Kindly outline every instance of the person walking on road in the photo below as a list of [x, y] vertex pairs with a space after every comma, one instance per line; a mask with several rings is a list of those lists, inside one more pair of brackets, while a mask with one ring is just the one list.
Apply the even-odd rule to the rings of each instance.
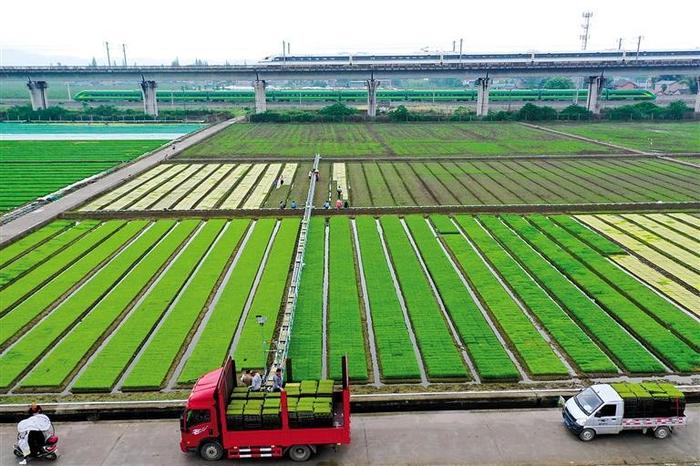
[[339, 184], [336, 189], [337, 193], [337, 199], [341, 199], [342, 197], [342, 188]]

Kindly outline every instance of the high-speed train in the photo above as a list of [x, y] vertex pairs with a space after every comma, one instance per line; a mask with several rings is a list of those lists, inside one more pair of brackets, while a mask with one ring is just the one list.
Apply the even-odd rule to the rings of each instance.
[[[618, 60], [637, 59], [637, 51], [614, 50], [616, 51], [607, 51], [547, 52], [493, 53], [469, 53], [459, 54], [454, 52], [436, 53], [398, 54], [369, 54], [309, 55], [292, 55], [288, 56], [276, 55], [266, 57], [259, 63], [314, 64], [338, 64], [397, 63], [413, 62], [424, 63], [494, 62], [523, 61], [572, 61], [595, 60]], [[665, 51], [639, 51], [639, 59], [654, 59], [661, 60], [686, 59], [693, 58], [700, 59], [700, 50], [669, 50]]]

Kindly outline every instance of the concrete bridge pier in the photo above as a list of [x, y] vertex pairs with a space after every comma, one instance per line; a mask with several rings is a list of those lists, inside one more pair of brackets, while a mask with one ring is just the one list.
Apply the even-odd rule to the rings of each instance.
[[599, 103], [599, 97], [605, 83], [605, 79], [601, 76], [588, 76], [588, 92], [586, 105], [586, 109], [594, 114], [600, 114], [601, 111]]
[[367, 113], [368, 117], [372, 118], [376, 118], [377, 108], [377, 90], [381, 81], [372, 78], [366, 81], [368, 92], [367, 109]]
[[700, 77], [699, 75], [696, 79], [698, 89], [697, 90], [694, 108], [694, 112], [700, 114]]
[[483, 78], [479, 78], [476, 80], [477, 88], [477, 97], [476, 114], [478, 117], [482, 117], [488, 115], [489, 100], [489, 96], [491, 81], [491, 79], [487, 77]]
[[257, 79], [253, 82], [253, 86], [255, 94], [255, 113], [264, 113], [266, 110], [266, 81]]
[[32, 108], [34, 111], [47, 109], [48, 105], [47, 97], [46, 92], [48, 85], [46, 81], [35, 81], [29, 80], [27, 84], [30, 94]]
[[141, 85], [142, 92], [144, 105], [144, 113], [150, 116], [158, 117], [158, 107], [156, 95], [156, 91], [157, 85], [156, 81], [152, 80], [142, 80]]

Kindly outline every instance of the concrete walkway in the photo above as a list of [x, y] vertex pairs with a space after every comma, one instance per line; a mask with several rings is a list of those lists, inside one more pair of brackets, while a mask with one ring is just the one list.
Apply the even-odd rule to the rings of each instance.
[[[661, 440], [636, 432], [598, 438], [590, 443], [583, 443], [563, 427], [560, 409], [503, 411], [454, 411], [390, 414], [356, 415], [352, 418], [352, 444], [334, 451], [330, 448], [323, 448], [308, 463], [317, 465], [406, 464], [621, 464], [700, 463], [700, 426], [697, 420], [700, 415], [700, 406], [692, 406], [686, 410], [690, 426], [676, 430], [670, 438]], [[56, 423], [59, 438], [60, 465], [178, 465], [209, 464], [195, 455], [180, 453], [178, 420], [153, 421]], [[16, 433], [14, 424], [0, 425], [0, 465], [16, 465], [11, 449]], [[268, 461], [261, 462], [248, 461], [244, 464], [272, 464]], [[277, 464], [295, 464], [285, 461]], [[230, 461], [221, 464], [235, 464]]]
[[99, 179], [88, 185], [70, 193], [59, 199], [43, 206], [5, 224], [0, 227], [0, 245], [10, 241], [30, 229], [35, 228], [44, 224], [66, 211], [75, 208], [89, 199], [113, 188], [132, 177], [145, 171], [166, 159], [178, 154], [191, 146], [196, 144], [242, 119], [242, 117], [237, 117], [211, 126], [183, 139], [174, 141], [177, 150], [172, 150], [172, 144], [168, 144], [164, 149], [159, 150]]

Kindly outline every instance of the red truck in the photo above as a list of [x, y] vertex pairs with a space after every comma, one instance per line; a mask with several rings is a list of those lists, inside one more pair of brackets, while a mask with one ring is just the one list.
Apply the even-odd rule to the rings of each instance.
[[[346, 357], [342, 358], [342, 390], [335, 389], [331, 383], [324, 397], [315, 398], [299, 393], [288, 384], [281, 393], [250, 392], [237, 385], [235, 362], [229, 357], [224, 366], [202, 376], [193, 387], [180, 421], [181, 438], [180, 447], [183, 452], [197, 452], [204, 460], [219, 460], [225, 456], [230, 459], [249, 458], [280, 458], [287, 454], [293, 461], [306, 461], [323, 445], [339, 446], [350, 443], [350, 395]], [[304, 416], [306, 412], [302, 406], [314, 406], [313, 415]], [[316, 418], [316, 406], [321, 417]], [[322, 408], [327, 404], [327, 411]]]

